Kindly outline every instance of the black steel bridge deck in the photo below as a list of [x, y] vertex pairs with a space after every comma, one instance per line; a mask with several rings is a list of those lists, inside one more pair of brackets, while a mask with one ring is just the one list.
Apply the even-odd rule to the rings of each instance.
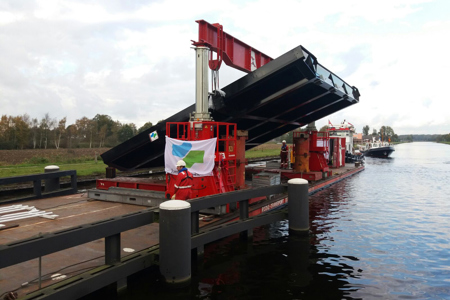
[[[303, 47], [299, 46], [249, 74], [223, 88], [224, 96], [217, 94], [212, 97], [212, 106], [210, 110], [214, 121], [236, 123], [238, 130], [247, 130], [249, 138], [246, 144], [246, 150], [250, 149], [288, 132], [324, 117], [359, 102], [359, 92], [357, 88], [349, 85], [340, 78], [318, 63], [316, 57]], [[181, 111], [101, 155], [106, 165], [122, 170], [130, 170], [160, 166], [164, 165], [164, 154], [166, 126], [166, 122], [189, 122], [190, 115], [195, 109], [195, 103]], [[150, 142], [149, 133], [157, 131], [160, 138], [156, 141]]]

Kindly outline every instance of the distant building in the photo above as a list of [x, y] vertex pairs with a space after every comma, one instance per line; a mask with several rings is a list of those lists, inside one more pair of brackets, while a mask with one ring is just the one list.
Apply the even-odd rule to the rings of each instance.
[[353, 136], [353, 143], [356, 144], [362, 144], [363, 142], [363, 134], [361, 133], [354, 133]]

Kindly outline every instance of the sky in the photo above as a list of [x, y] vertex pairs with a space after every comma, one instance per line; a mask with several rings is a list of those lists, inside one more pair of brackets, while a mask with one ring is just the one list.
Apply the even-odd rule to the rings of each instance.
[[[60, 0], [1, 0], [0, 5], [0, 115], [14, 116], [27, 114], [32, 118], [42, 119], [46, 113], [59, 120], [66, 117], [68, 125], [83, 117], [93, 118], [97, 114], [105, 114], [122, 123], [134, 123], [138, 128], [147, 122], [156, 123], [195, 103], [195, 57], [191, 40], [198, 40], [198, 24], [194, 21], [202, 19], [210, 23], [220, 23], [226, 32], [274, 59], [301, 44], [317, 57], [318, 62], [361, 91], [360, 102], [315, 122], [318, 129], [329, 122], [336, 124], [348, 120], [360, 133], [365, 125], [378, 129], [383, 125], [392, 127], [397, 134], [450, 134], [450, 100], [447, 93], [448, 73], [450, 66], [450, 0], [389, 0], [367, 1], [358, 0], [322, 1], [285, 0], [277, 3], [272, 0], [251, 1], [241, 0], [204, 1], [200, 0], [125, 1], [113, 0]], [[220, 86], [225, 86], [247, 74], [223, 64], [220, 70]]]

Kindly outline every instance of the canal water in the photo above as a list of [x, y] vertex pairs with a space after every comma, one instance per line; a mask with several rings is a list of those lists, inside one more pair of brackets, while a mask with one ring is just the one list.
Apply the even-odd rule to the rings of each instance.
[[289, 237], [287, 220], [255, 229], [253, 243], [243, 243], [235, 236], [205, 247], [205, 258], [194, 267], [191, 285], [183, 290], [167, 291], [158, 278], [150, 273], [135, 277], [133, 288], [121, 295], [121, 299], [450, 299], [450, 145], [417, 142], [397, 145], [391, 159], [366, 158], [364, 171], [310, 197], [310, 236], [305, 238]]

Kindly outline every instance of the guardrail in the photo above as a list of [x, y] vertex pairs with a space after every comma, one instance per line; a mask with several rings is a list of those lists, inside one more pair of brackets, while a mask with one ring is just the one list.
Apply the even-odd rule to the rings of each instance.
[[[39, 299], [77, 299], [108, 285], [114, 284], [118, 281], [153, 265], [164, 264], [166, 260], [159, 259], [158, 255], [168, 257], [168, 253], [181, 248], [176, 240], [181, 237], [172, 230], [167, 231], [167, 223], [173, 230], [175, 219], [167, 218], [167, 213], [161, 209], [160, 228], [160, 245], [152, 247], [125, 257], [120, 257], [120, 233], [132, 229], [155, 222], [157, 209], [152, 208], [130, 214], [50, 233], [0, 246], [0, 269], [69, 248], [103, 238], [105, 238], [105, 265], [87, 272], [62, 281], [56, 285], [52, 285], [29, 294], [24, 299], [33, 299], [39, 295]], [[306, 180], [300, 179], [293, 179], [302, 181], [302, 185], [280, 185], [263, 187], [198, 198], [185, 203], [190, 207], [184, 211], [188, 216], [187, 220], [188, 238], [187, 247], [183, 247], [182, 251], [189, 254], [189, 262], [184, 261], [181, 269], [178, 265], [176, 271], [167, 266], [159, 268], [180, 274], [184, 272], [189, 272], [189, 278], [168, 278], [167, 283], [183, 283], [190, 280], [191, 264], [190, 259], [191, 249], [196, 249], [202, 253], [204, 245], [227, 236], [241, 232], [247, 236], [252, 228], [284, 219], [288, 217], [286, 209], [265, 213], [255, 217], [248, 217], [248, 202], [250, 198], [279, 194], [288, 192], [288, 196], [293, 199], [302, 197], [301, 201], [308, 203], [308, 185]], [[213, 227], [201, 232], [199, 231], [198, 214], [200, 210], [213, 206], [227, 204], [239, 202], [240, 216], [238, 220]], [[289, 214], [290, 223], [295, 224], [299, 222], [294, 219], [306, 219], [299, 221], [306, 224], [307, 228], [293, 229], [304, 232], [309, 230], [308, 208], [300, 215], [299, 210], [293, 201], [296, 212]], [[172, 264], [177, 259], [175, 255], [171, 255]]]
[[[13, 202], [19, 201], [36, 199], [48, 197], [52, 197], [65, 195], [77, 193], [77, 177], [76, 170], [69, 170], [67, 171], [58, 171], [46, 173], [36, 174], [21, 176], [16, 176], [12, 177], [0, 178], [0, 186], [3, 185], [20, 183], [29, 182], [33, 182], [33, 196], [27, 196], [1, 201], [0, 203]], [[71, 187], [62, 189], [59, 188], [59, 177], [71, 176]], [[45, 185], [52, 186], [51, 190], [47, 189], [46, 191], [42, 192], [42, 180], [45, 180]]]

